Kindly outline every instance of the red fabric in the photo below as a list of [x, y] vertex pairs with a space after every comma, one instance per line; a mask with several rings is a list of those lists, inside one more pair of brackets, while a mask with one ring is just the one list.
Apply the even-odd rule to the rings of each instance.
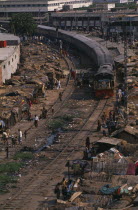
[[126, 175], [135, 175], [135, 164], [131, 163], [129, 163]]
[[73, 78], [74, 80], [76, 77], [76, 72], [74, 71], [73, 70], [71, 74]]
[[138, 160], [135, 164], [136, 167], [138, 167]]

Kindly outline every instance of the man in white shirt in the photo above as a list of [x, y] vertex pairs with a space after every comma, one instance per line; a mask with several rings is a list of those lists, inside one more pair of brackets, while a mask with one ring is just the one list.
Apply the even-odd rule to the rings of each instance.
[[22, 132], [19, 128], [18, 130], [18, 140], [19, 144], [22, 144]]
[[61, 84], [60, 80], [58, 80], [57, 89], [60, 89], [61, 88]]
[[39, 117], [36, 115], [35, 114], [34, 123], [35, 127], [39, 127], [38, 126]]

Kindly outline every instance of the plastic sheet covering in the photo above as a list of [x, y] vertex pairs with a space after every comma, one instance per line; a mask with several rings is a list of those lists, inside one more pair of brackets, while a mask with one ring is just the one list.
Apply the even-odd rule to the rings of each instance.
[[5, 124], [3, 120], [0, 120], [0, 125], [2, 128], [5, 127]]
[[113, 194], [114, 192], [120, 188], [120, 186], [118, 186], [110, 188], [110, 185], [106, 184], [108, 185], [104, 185], [100, 190], [101, 193], [102, 191], [102, 194], [109, 195]]

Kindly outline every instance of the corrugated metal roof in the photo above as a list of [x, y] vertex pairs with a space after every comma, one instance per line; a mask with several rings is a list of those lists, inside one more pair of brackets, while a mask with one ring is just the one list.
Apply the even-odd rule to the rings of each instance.
[[102, 143], [114, 145], [119, 145], [117, 144], [121, 143], [122, 139], [111, 138], [107, 137], [104, 137], [102, 138], [96, 142], [98, 143]]
[[113, 132], [111, 136], [115, 136], [120, 133], [124, 131], [132, 135], [138, 136], [138, 129], [135, 128], [130, 126], [126, 126], [125, 128], [120, 128], [122, 129], [117, 130], [114, 132]]
[[18, 40], [20, 43], [20, 38], [19, 37], [14, 35], [15, 34], [1, 33], [0, 34], [0, 41], [9, 40]]

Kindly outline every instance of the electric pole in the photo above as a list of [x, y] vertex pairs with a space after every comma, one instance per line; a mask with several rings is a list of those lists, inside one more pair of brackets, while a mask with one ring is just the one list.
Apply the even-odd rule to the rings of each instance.
[[126, 111], [125, 116], [125, 124], [129, 123], [128, 122], [128, 115], [127, 110], [128, 112], [128, 106], [127, 108], [128, 104], [128, 93], [127, 78], [127, 67], [128, 53], [128, 43], [127, 36], [127, 32], [126, 27], [128, 26], [125, 26], [124, 33], [124, 77], [125, 91], [125, 97], [124, 95], [125, 99], [124, 103], [125, 109], [125, 113]]

